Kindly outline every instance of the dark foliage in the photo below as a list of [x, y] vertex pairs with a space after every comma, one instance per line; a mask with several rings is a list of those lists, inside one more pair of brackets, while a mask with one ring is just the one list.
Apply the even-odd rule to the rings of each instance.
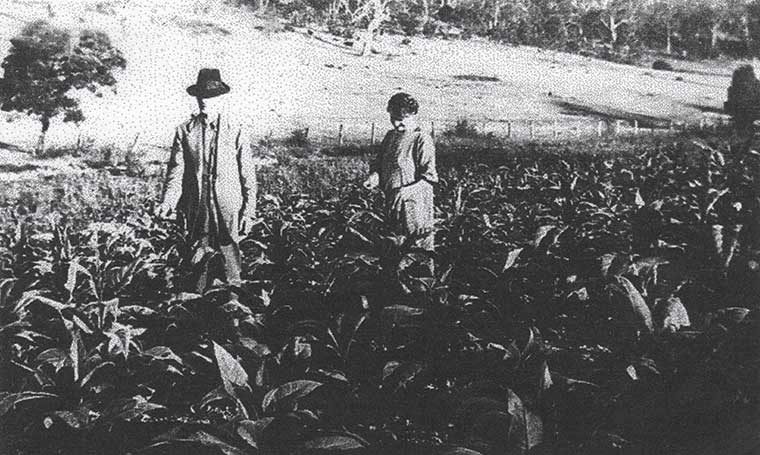
[[[136, 208], [148, 204], [114, 198], [98, 212], [70, 211], [61, 214], [86, 226], [89, 219], [123, 220], [71, 230], [62, 222], [47, 227], [5, 222], [0, 253], [0, 418], [3, 453], [95, 454], [107, 447], [121, 453], [310, 453], [423, 453], [440, 454], [615, 453], [621, 449], [653, 453], [700, 446], [703, 435], [729, 432], [732, 423], [758, 404], [758, 295], [758, 248], [759, 164], [755, 155], [726, 154], [704, 142], [665, 142], [623, 154], [619, 146], [578, 154], [578, 144], [557, 147], [552, 153], [531, 147], [509, 154], [442, 156], [435, 277], [418, 275], [415, 266], [428, 260], [384, 228], [381, 196], [347, 185], [324, 198], [313, 184], [288, 195], [263, 192], [259, 222], [244, 244], [246, 281], [239, 301], [230, 301], [223, 285], [201, 296], [171, 287], [177, 278], [208, 263], [183, 264], [179, 259], [188, 247], [175, 227], [158, 223]], [[17, 212], [30, 201], [7, 201]], [[133, 197], [152, 198], [144, 189]]]
[[671, 71], [673, 71], [673, 67], [669, 62], [662, 60], [657, 60], [652, 64], [652, 68], [656, 70]]
[[737, 130], [742, 133], [749, 135], [753, 130], [752, 125], [754, 121], [760, 118], [760, 82], [756, 77], [752, 65], [743, 65], [736, 69], [733, 74], [731, 84], [727, 92], [727, 99], [724, 104], [724, 111], [733, 117]]
[[64, 116], [63, 120], [69, 122], [80, 122], [85, 118], [77, 100], [70, 92], [74, 89], [85, 89], [96, 93], [100, 87], [115, 85], [116, 81], [111, 71], [126, 67], [126, 61], [118, 50], [112, 46], [107, 35], [101, 32], [86, 30], [81, 32], [76, 43], [72, 43], [68, 32], [54, 27], [43, 21], [36, 21], [24, 27], [20, 34], [11, 40], [12, 48], [3, 62], [4, 76], [0, 81], [0, 109], [7, 111], [17, 111], [38, 117], [42, 124], [43, 135], [49, 128], [50, 120], [60, 114]]

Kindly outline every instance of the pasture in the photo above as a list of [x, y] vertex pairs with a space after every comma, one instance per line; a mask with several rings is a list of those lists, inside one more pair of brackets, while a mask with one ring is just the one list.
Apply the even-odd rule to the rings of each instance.
[[[81, 93], [86, 120], [79, 126], [54, 121], [48, 137], [52, 146], [72, 146], [79, 139], [126, 148], [139, 135], [138, 147], [165, 146], [173, 128], [195, 107], [183, 90], [201, 66], [217, 66], [233, 89], [229, 109], [245, 124], [250, 125], [258, 136], [286, 137], [293, 129], [309, 127], [314, 135], [334, 135], [339, 123], [345, 124], [347, 133], [368, 139], [370, 122], [386, 126], [385, 101], [394, 91], [405, 90], [420, 99], [422, 117], [441, 123], [441, 130], [462, 117], [473, 122], [495, 120], [576, 122], [588, 116], [606, 115], [612, 118], [629, 119], [637, 115], [657, 119], [696, 123], [703, 116], [719, 116], [732, 72], [739, 62], [673, 62], [676, 72], [615, 64], [569, 54], [524, 47], [512, 47], [476, 40], [465, 41], [413, 38], [405, 45], [401, 36], [381, 36], [378, 53], [361, 58], [340, 39], [318, 32], [310, 37], [305, 30], [284, 31], [281, 24], [219, 1], [175, 0], [158, 4], [147, 0], [89, 2], [78, 0], [47, 2], [14, 0], [0, 18], [0, 54], [6, 55], [10, 39], [26, 22], [40, 18], [75, 30], [88, 27], [104, 30], [124, 53], [129, 67], [117, 76], [116, 94], [108, 92], [101, 98]], [[22, 116], [2, 113], [2, 119], [13, 120], [0, 128], [0, 142], [27, 148], [34, 144], [40, 124]]]

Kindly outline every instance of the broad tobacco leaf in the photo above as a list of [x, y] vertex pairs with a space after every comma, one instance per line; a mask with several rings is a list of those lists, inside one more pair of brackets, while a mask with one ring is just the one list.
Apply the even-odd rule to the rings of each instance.
[[440, 455], [482, 455], [482, 453], [477, 451], [462, 447], [454, 447], [444, 450]]
[[[175, 453], [180, 452], [179, 446], [186, 450], [188, 445], [215, 449], [224, 455], [247, 455], [250, 453], [232, 445], [213, 435], [204, 431], [198, 431], [184, 437], [171, 435], [162, 437], [163, 440], [143, 449], [143, 451], [148, 451], [151, 453]], [[206, 449], [200, 453], [207, 453]], [[175, 449], [168, 449], [173, 446]]]
[[255, 421], [249, 420], [244, 420], [238, 423], [237, 431], [238, 435], [246, 441], [250, 445], [255, 448], [259, 449], [263, 438], [263, 433], [265, 429], [274, 419], [273, 417], [266, 417]]
[[553, 225], [546, 225], [540, 227], [537, 231], [534, 238], [533, 244], [534, 248], [538, 249], [541, 245], [549, 233], [553, 231], [556, 227]]
[[524, 407], [522, 400], [511, 390], [507, 390], [508, 414], [512, 417], [508, 434], [508, 438], [510, 449], [509, 453], [520, 454], [522, 455], [527, 454], [530, 449], [541, 443], [543, 436], [543, 424], [541, 418]]
[[683, 327], [687, 327], [691, 325], [687, 310], [679, 297], [672, 296], [665, 300], [661, 300], [656, 303], [654, 312], [656, 324], [656, 329], [658, 333], [665, 332], [669, 332], [674, 333]]
[[424, 309], [405, 305], [395, 304], [383, 308], [382, 316], [384, 321], [387, 324], [391, 326], [406, 327], [415, 327], [420, 324], [418, 318], [424, 314]]
[[504, 272], [514, 266], [518, 258], [523, 250], [523, 248], [518, 248], [509, 252], [508, 256], [503, 267], [502, 272]]
[[264, 412], [271, 412], [288, 410], [292, 410], [296, 407], [298, 400], [307, 396], [315, 390], [323, 385], [322, 383], [309, 380], [296, 380], [284, 384], [268, 392], [265, 396], [262, 402], [262, 408]]
[[164, 408], [164, 406], [149, 402], [140, 394], [129, 399], [119, 400], [114, 403], [102, 412], [102, 418], [109, 421], [120, 420], [131, 420], [141, 416], [151, 411]]
[[339, 452], [343, 451], [361, 449], [366, 447], [367, 443], [357, 436], [345, 434], [341, 434], [339, 435], [323, 436], [312, 439], [304, 443], [304, 448], [308, 450], [316, 450], [335, 451]]
[[236, 396], [235, 391], [235, 386], [240, 387], [248, 387], [248, 375], [237, 360], [227, 351], [215, 342], [213, 344], [215, 355], [223, 384], [226, 391], [232, 396]]
[[634, 326], [638, 330], [643, 330], [649, 333], [654, 332], [654, 327], [651, 312], [640, 292], [636, 288], [628, 279], [622, 276], [617, 276], [609, 287], [611, 291], [613, 302], [621, 313], [623, 318]]
[[14, 393], [0, 392], [0, 417], [2, 417], [10, 411], [14, 409], [20, 404], [34, 401], [51, 402], [58, 399], [58, 395], [42, 392], [26, 392]]
[[149, 357], [153, 359], [169, 361], [173, 361], [179, 364], [183, 364], [182, 359], [173, 352], [170, 347], [162, 346], [156, 346], [142, 352], [142, 356]]
[[79, 264], [78, 259], [74, 258], [69, 264], [67, 275], [67, 280], [64, 287], [69, 292], [69, 303], [72, 303], [74, 292], [76, 287], [78, 274], [83, 274], [88, 280], [91, 290], [97, 298], [97, 294], [95, 284], [91, 274], [85, 267]]
[[405, 362], [389, 361], [383, 369], [383, 384], [395, 392], [411, 383], [424, 369], [424, 365], [416, 362]]

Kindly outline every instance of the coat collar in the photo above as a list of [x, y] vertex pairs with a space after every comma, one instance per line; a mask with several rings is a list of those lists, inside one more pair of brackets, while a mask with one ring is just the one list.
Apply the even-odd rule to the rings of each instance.
[[209, 121], [209, 116], [205, 113], [196, 113], [191, 115], [191, 122], [194, 124], [199, 124], [208, 125], [212, 129], [216, 129], [216, 124], [219, 117], [217, 116], [213, 117]]

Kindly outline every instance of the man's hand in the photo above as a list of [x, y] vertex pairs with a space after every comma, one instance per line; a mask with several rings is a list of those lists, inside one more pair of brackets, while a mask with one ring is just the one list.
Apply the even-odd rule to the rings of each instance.
[[157, 206], [155, 210], [155, 214], [159, 219], [163, 220], [172, 221], [176, 219], [176, 214], [174, 208], [170, 205], [165, 203], [161, 203], [161, 204]]
[[245, 216], [245, 215], [240, 218], [239, 225], [239, 234], [245, 237], [251, 232], [252, 228], [255, 223], [254, 217], [250, 216]]
[[373, 172], [363, 183], [364, 188], [368, 190], [372, 190], [376, 188], [379, 184], [379, 175], [377, 172]]

